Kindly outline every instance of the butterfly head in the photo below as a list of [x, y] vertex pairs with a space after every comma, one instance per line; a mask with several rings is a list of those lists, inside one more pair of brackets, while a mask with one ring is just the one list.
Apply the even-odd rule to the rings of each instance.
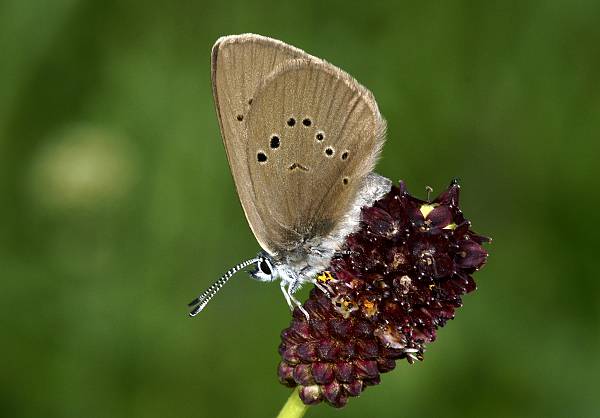
[[259, 281], [264, 282], [271, 282], [275, 280], [278, 276], [276, 267], [274, 262], [271, 257], [263, 253], [261, 253], [257, 258], [253, 269], [249, 273], [253, 278]]

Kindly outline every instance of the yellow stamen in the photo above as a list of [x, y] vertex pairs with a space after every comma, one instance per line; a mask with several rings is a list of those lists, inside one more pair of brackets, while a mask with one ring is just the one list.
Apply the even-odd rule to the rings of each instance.
[[436, 207], [440, 205], [436, 203], [432, 203], [434, 204], [423, 204], [420, 208], [420, 210], [424, 218], [428, 218], [427, 217], [432, 210]]
[[456, 223], [453, 222], [443, 228], [444, 229], [455, 230], [457, 226]]
[[364, 312], [368, 317], [375, 315], [377, 312], [377, 308], [376, 304], [372, 301], [368, 300], [364, 300], [363, 303]]
[[322, 283], [326, 283], [330, 281], [333, 281], [334, 279], [332, 275], [329, 271], [326, 271], [317, 276], [317, 280]]
[[360, 307], [351, 299], [347, 295], [341, 296], [335, 297], [332, 301], [335, 307], [336, 311], [340, 313], [344, 318], [348, 318], [351, 313]]

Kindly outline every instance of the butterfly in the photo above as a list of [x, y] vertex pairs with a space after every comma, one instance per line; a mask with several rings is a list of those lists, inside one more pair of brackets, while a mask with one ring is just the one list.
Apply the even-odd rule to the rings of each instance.
[[329, 63], [281, 41], [255, 34], [242, 34], [222, 37], [213, 46], [211, 66], [213, 96], [225, 149], [237, 192], [249, 225], [262, 250], [258, 255], [233, 267], [190, 304], [192, 317], [197, 315], [236, 272], [253, 264], [251, 276], [259, 281], [270, 282], [279, 279], [282, 292], [291, 310], [296, 306], [308, 317], [308, 313], [293, 295], [303, 284], [312, 283], [327, 293], [327, 285], [316, 281], [316, 275], [326, 269], [332, 258], [342, 250], [345, 238], [359, 227], [360, 210], [384, 196], [391, 188], [391, 180], [372, 172], [385, 140], [386, 124], [371, 92], [361, 85], [350, 75]]

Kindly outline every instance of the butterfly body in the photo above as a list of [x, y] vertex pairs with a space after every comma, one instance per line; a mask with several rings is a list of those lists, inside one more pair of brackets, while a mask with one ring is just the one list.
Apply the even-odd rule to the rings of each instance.
[[268, 269], [261, 268], [261, 262], [257, 263], [256, 267], [250, 274], [259, 281], [272, 281], [279, 278], [289, 291], [290, 296], [304, 284], [309, 283], [317, 284], [316, 279], [317, 275], [328, 267], [332, 258], [340, 251], [347, 236], [358, 229], [361, 207], [370, 206], [389, 191], [391, 187], [390, 179], [371, 173], [365, 178], [364, 183], [357, 197], [350, 210], [331, 233], [326, 236], [313, 236], [308, 233], [299, 240], [296, 245], [288, 250], [272, 254], [262, 252], [257, 256], [268, 262]]
[[[241, 204], [249, 224], [263, 251], [254, 260], [255, 268], [250, 275], [261, 281], [281, 280], [282, 291], [289, 305], [303, 307], [292, 295], [306, 282], [316, 283], [316, 275], [326, 268], [334, 255], [341, 249], [346, 237], [358, 227], [361, 207], [370, 205], [390, 190], [391, 181], [372, 172], [384, 141], [385, 122], [371, 93], [349, 75], [338, 68], [297, 48], [260, 35], [246, 34], [220, 38], [213, 48], [212, 59], [213, 93], [225, 149]], [[200, 311], [227, 279], [222, 279], [197, 299], [193, 314]]]

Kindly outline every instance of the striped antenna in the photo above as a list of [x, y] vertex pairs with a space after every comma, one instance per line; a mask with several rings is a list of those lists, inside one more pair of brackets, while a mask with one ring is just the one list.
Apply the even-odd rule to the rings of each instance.
[[191, 308], [191, 310], [189, 315], [193, 317], [202, 311], [219, 290], [224, 286], [233, 275], [242, 269], [260, 260], [260, 258], [258, 257], [242, 262], [229, 270], [218, 280], [214, 283], [203, 293], [187, 305]]

